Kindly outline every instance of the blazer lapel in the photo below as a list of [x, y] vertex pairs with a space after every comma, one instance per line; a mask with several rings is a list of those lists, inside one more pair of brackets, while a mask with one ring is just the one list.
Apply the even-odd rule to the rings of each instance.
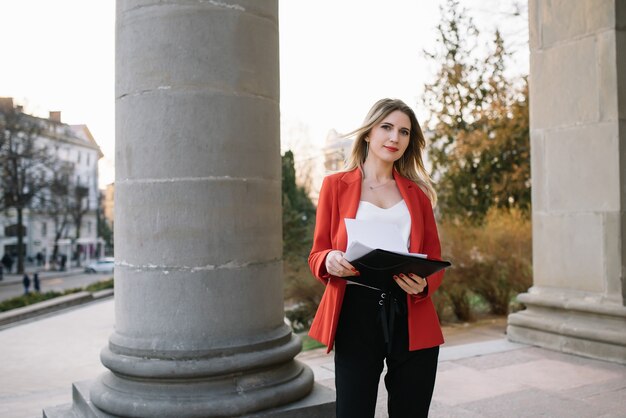
[[340, 220], [340, 234], [338, 234], [338, 242], [339, 248], [346, 248], [347, 244], [347, 236], [344, 219], [347, 218], [352, 219], [356, 216], [360, 200], [361, 192], [361, 172], [359, 168], [345, 173], [340, 179], [338, 191], [338, 205]]
[[358, 168], [346, 173], [342, 176], [340, 186], [338, 197], [339, 203], [339, 210], [342, 217], [347, 218], [354, 218], [357, 212], [361, 193], [361, 173]]

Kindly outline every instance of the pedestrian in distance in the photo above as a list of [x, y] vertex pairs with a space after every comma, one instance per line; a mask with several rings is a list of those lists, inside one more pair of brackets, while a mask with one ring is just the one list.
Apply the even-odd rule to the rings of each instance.
[[29, 277], [28, 274], [25, 273], [23, 276], [23, 280], [24, 294], [28, 296], [29, 292], [31, 282]]
[[388, 413], [391, 418], [427, 417], [435, 384], [439, 349], [444, 340], [432, 297], [443, 279], [443, 271], [422, 278], [410, 271], [388, 278], [388, 289], [369, 288], [357, 282], [367, 275], [380, 273], [364, 272], [363, 276], [344, 256], [347, 246], [345, 219], [368, 220], [396, 224], [409, 252], [425, 254], [430, 258], [441, 259], [440, 244], [433, 211], [437, 195], [423, 164], [422, 153], [425, 146], [425, 140], [413, 110], [400, 100], [382, 99], [371, 108], [362, 126], [346, 136], [355, 138], [345, 171], [326, 176], [320, 190], [313, 244], [309, 258], [310, 269], [315, 277], [325, 285], [325, 291], [309, 332], [310, 336], [328, 346], [328, 353], [334, 345], [336, 397], [336, 414], [337, 418], [356, 417], [374, 417], [380, 376], [386, 361], [387, 371], [384, 381], [388, 394]]
[[6, 273], [10, 275], [11, 271], [13, 263], [13, 259], [10, 254], [6, 253], [3, 256], [1, 261], [6, 270]]
[[34, 291], [38, 293], [40, 293], [40, 284], [39, 277], [37, 272], [36, 271], [33, 275], [33, 283]]

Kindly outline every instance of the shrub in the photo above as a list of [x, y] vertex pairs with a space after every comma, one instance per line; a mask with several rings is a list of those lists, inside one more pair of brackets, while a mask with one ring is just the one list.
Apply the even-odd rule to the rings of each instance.
[[324, 291], [324, 286], [317, 281], [310, 272], [307, 260], [303, 258], [288, 257], [283, 260], [283, 269], [285, 280], [285, 291], [284, 296], [287, 307], [285, 312], [295, 332], [299, 332], [309, 328], [318, 306]]
[[442, 247], [442, 258], [449, 260], [453, 263], [451, 268], [447, 269], [441, 286], [439, 291], [445, 296], [445, 300], [449, 303], [454, 316], [459, 320], [464, 321], [468, 321], [472, 319], [472, 312], [470, 308], [470, 292], [471, 286], [470, 282], [473, 278], [470, 271], [472, 263], [471, 246], [475, 239], [475, 230], [464, 223], [448, 220], [440, 223], [439, 227], [440, 231]]
[[[450, 322], [455, 318], [454, 313], [450, 310], [451, 303], [449, 298], [445, 291], [440, 290], [432, 295], [432, 299], [438, 316], [441, 322]], [[447, 281], [447, 275], [446, 278]]]
[[4, 300], [5, 301], [0, 302], [0, 312], [2, 312], [22, 307], [47, 300], [66, 295], [83, 291], [93, 292], [108, 288], [113, 288], [113, 277], [112, 279], [97, 282], [89, 285], [84, 288], [73, 288], [67, 289], [62, 292], [54, 291], [50, 291], [43, 293], [34, 292]]
[[311, 338], [307, 335], [304, 333], [299, 335], [302, 341], [302, 352], [310, 350], [323, 347], [325, 346], [321, 343]]
[[94, 292], [106, 289], [113, 288], [114, 286], [114, 282], [113, 278], [109, 278], [111, 279], [99, 281], [95, 283], [93, 283], [85, 287], [85, 290], [89, 292]]
[[475, 264], [476, 274], [476, 282], [472, 289], [480, 295], [489, 303], [492, 313], [502, 315], [508, 314], [512, 298], [517, 294], [529, 288], [532, 284], [532, 253], [531, 222], [518, 211], [495, 210], [491, 209], [487, 215], [484, 226], [477, 235], [478, 257]]
[[509, 210], [491, 208], [483, 223], [479, 225], [472, 224], [466, 221], [454, 220], [447, 220], [440, 223], [443, 258], [453, 261], [453, 267], [448, 269], [440, 290], [448, 297], [457, 318], [464, 321], [471, 320], [473, 315], [472, 303], [472, 295], [478, 295], [488, 304], [491, 314], [505, 315], [509, 312], [511, 301], [517, 293], [526, 290], [532, 283], [531, 244], [531, 222], [520, 211], [513, 209]]
[[54, 291], [47, 291], [49, 292], [42, 293], [32, 292], [28, 294], [15, 297], [0, 302], [0, 312], [4, 312], [9, 310], [18, 308], [50, 299], [63, 295], [62, 293]]

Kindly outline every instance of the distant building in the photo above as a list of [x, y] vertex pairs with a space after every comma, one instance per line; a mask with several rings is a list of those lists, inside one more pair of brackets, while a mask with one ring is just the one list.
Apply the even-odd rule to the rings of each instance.
[[[354, 137], [347, 138], [332, 128], [328, 134], [322, 150], [324, 158], [324, 175], [331, 174], [343, 170], [347, 159], [352, 151]], [[314, 187], [311, 188], [310, 197], [316, 205], [323, 176], [316, 177], [313, 182]], [[422, 156], [425, 169], [430, 173], [431, 165], [426, 150], [424, 150]], [[423, 130], [423, 134], [427, 143], [433, 138], [433, 132], [429, 130]]]
[[325, 144], [323, 148], [324, 158], [324, 165], [326, 174], [342, 170], [344, 167], [346, 158], [348, 157], [351, 151], [353, 142], [353, 138], [346, 138], [339, 134], [336, 130], [332, 129], [328, 133]]
[[[328, 132], [325, 144], [323, 148], [324, 158], [324, 163], [326, 174], [342, 170], [345, 164], [345, 161], [351, 153], [354, 140], [353, 138], [346, 138], [333, 129]], [[426, 150], [424, 150], [422, 156], [425, 167], [427, 171], [430, 171], [431, 167]], [[427, 144], [431, 141], [433, 134], [432, 130], [425, 129], [422, 131]]]
[[[58, 247], [58, 254], [66, 257], [68, 261], [79, 261], [83, 264], [103, 253], [103, 241], [98, 237], [97, 224], [97, 210], [99, 202], [98, 179], [98, 160], [104, 156], [86, 125], [69, 125], [61, 122], [61, 112], [51, 111], [47, 119], [26, 115], [38, 121], [43, 129], [36, 141], [43, 147], [56, 154], [58, 158], [72, 168], [72, 182], [88, 189], [84, 203], [88, 209], [82, 219], [80, 231], [80, 235], [77, 239], [75, 224], [70, 220], [57, 243]], [[55, 220], [49, 216], [30, 210], [24, 210], [24, 234], [25, 260], [35, 262], [39, 258], [47, 262], [52, 254], [55, 242]], [[0, 213], [0, 257], [6, 253], [13, 255], [17, 253], [16, 214], [13, 209]], [[4, 106], [12, 106], [13, 102], [11, 98], [0, 98]]]

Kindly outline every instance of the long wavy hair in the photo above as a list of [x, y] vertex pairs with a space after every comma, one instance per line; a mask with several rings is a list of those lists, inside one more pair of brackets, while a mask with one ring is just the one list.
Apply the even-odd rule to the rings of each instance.
[[407, 115], [411, 123], [409, 144], [401, 158], [394, 162], [394, 168], [403, 176], [415, 182], [428, 196], [433, 206], [436, 206], [437, 196], [432, 181], [423, 164], [422, 153], [425, 146], [425, 140], [419, 124], [413, 110], [401, 100], [385, 98], [376, 102], [369, 111], [361, 127], [345, 135], [345, 137], [354, 137], [352, 151], [346, 162], [345, 170], [349, 171], [357, 168], [361, 168], [367, 157], [368, 145], [365, 140], [369, 135], [372, 129], [391, 113], [398, 110]]

